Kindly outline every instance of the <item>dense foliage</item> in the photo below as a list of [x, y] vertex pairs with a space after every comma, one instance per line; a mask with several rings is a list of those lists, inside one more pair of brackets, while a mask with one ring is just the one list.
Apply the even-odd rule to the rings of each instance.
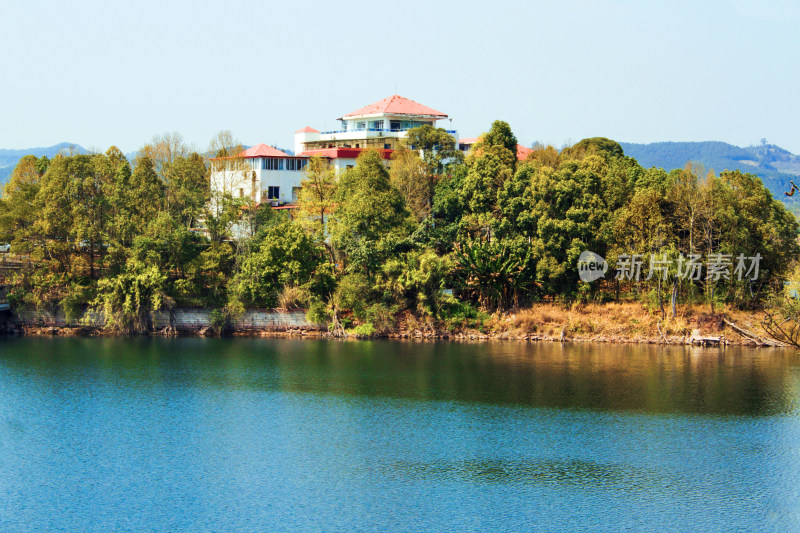
[[[402, 319], [427, 327], [468, 324], [480, 313], [514, 308], [542, 301], [597, 301], [636, 298], [665, 314], [668, 303], [690, 302], [758, 307], [780, 289], [798, 257], [798, 222], [755, 176], [739, 172], [706, 173], [691, 165], [672, 171], [642, 167], [615, 142], [604, 138], [586, 139], [562, 150], [539, 146], [523, 161], [517, 160], [517, 140], [507, 123], [498, 120], [465, 157], [455, 149], [455, 141], [443, 130], [427, 127], [413, 130], [388, 167], [377, 152], [364, 152], [355, 167], [337, 176], [325, 160], [312, 158], [300, 194], [300, 208], [293, 217], [209, 187], [210, 172], [221, 160], [227, 166], [240, 148], [225, 133], [214, 140], [209, 159], [187, 149], [175, 134], [154, 139], [131, 164], [114, 146], [104, 154], [59, 155], [51, 159], [27, 156], [19, 162], [0, 200], [0, 242], [11, 242], [14, 251], [30, 259], [30, 267], [13, 277], [10, 296], [18, 306], [58, 309], [74, 314], [89, 308], [104, 315], [109, 326], [121, 332], [144, 332], [152, 327], [152, 313], [179, 305], [217, 308], [220, 325], [244, 309], [282, 306], [308, 309], [310, 318], [329, 322], [334, 331], [387, 332]], [[592, 284], [579, 279], [578, 259], [587, 250], [606, 258], [610, 270]], [[686, 257], [718, 258], [728, 263], [727, 275], [686, 275]], [[759, 257], [759, 272], [735, 270], [743, 258]], [[632, 258], [640, 258], [640, 277], [616, 268]]]

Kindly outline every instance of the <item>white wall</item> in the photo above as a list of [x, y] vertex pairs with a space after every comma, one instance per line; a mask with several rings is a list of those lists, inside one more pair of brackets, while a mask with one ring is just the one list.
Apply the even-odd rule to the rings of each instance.
[[295, 155], [300, 155], [305, 149], [305, 143], [308, 142], [316, 141], [320, 139], [320, 132], [299, 132], [295, 133], [294, 148]]
[[286, 203], [290, 203], [293, 201], [292, 192], [292, 187], [301, 187], [301, 181], [306, 178], [305, 171], [275, 170], [257, 170], [257, 182], [260, 183], [260, 189], [257, 193], [256, 202], [267, 201], [268, 186], [278, 186], [280, 195], [279, 200]]
[[252, 194], [252, 173], [255, 172], [256, 180], [255, 202], [267, 201], [268, 186], [279, 186], [279, 200], [285, 203], [293, 202], [292, 187], [301, 187], [301, 182], [306, 176], [304, 171], [278, 170], [256, 170], [211, 172], [211, 186], [214, 191], [231, 194], [235, 198], [242, 197], [249, 198]]

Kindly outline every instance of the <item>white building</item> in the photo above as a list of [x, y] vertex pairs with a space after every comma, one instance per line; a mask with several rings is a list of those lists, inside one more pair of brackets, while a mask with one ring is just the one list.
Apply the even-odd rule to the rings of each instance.
[[249, 197], [257, 204], [269, 202], [276, 206], [296, 202], [301, 182], [305, 177], [304, 170], [308, 162], [308, 157], [298, 156], [291, 156], [276, 148], [264, 144], [260, 144], [243, 151], [238, 157], [225, 160], [226, 170], [211, 173], [211, 190], [228, 193], [235, 197], [242, 198]]
[[[314, 156], [318, 150], [337, 148], [358, 149], [356, 150], [370, 149], [393, 150], [397, 149], [399, 139], [405, 137], [410, 129], [427, 124], [435, 127], [437, 121], [449, 118], [446, 114], [398, 95], [394, 95], [347, 114], [338, 119], [342, 123], [338, 130], [321, 132], [309, 127], [299, 130], [295, 134], [295, 153]], [[456, 131], [447, 131], [452, 135], [456, 136]]]
[[[369, 149], [378, 149], [388, 166], [393, 152], [410, 129], [427, 124], [435, 127], [437, 122], [449, 117], [445, 114], [398, 95], [394, 95], [345, 115], [338, 119], [341, 123], [340, 130], [323, 132], [307, 127], [295, 132], [295, 156], [291, 156], [276, 148], [263, 144], [249, 148], [234, 158], [214, 160], [220, 168], [211, 172], [211, 186], [214, 191], [228, 193], [235, 197], [249, 197], [257, 204], [269, 202], [276, 207], [285, 206], [290, 209], [297, 201], [301, 183], [305, 176], [304, 170], [310, 156], [319, 156], [329, 160], [337, 173], [353, 167], [361, 153]], [[447, 132], [457, 138], [455, 130]]]

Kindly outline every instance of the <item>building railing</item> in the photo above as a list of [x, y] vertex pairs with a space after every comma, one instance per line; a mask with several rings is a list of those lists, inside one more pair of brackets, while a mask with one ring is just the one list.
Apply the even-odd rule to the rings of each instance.
[[[408, 131], [415, 128], [379, 129], [381, 128], [355, 128], [353, 129], [343, 130], [339, 130], [325, 131], [320, 133], [323, 135], [332, 134], [347, 133], [362, 132], [366, 131], [373, 132], [387, 132], [391, 133], [402, 132]], [[444, 130], [449, 134], [456, 134], [456, 130]]]

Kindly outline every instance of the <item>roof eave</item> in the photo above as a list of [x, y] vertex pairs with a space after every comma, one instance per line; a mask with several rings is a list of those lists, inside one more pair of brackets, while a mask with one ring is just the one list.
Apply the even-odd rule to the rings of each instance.
[[390, 113], [379, 112], [381, 113], [374, 113], [358, 115], [346, 115], [337, 119], [338, 120], [349, 120], [363, 118], [392, 117], [417, 118], [421, 118], [437, 120], [447, 119], [448, 115], [444, 114], [440, 115], [420, 114]]

